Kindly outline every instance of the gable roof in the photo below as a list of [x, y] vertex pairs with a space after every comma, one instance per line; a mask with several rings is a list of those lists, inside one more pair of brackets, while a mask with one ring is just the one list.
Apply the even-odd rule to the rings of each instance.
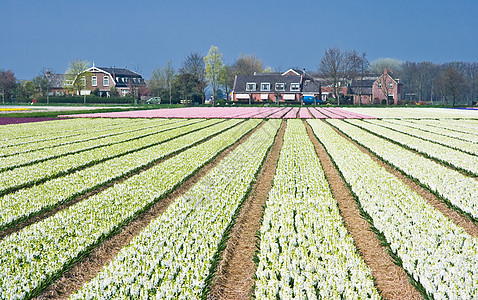
[[301, 76], [297, 75], [283, 75], [275, 73], [261, 73], [254, 75], [237, 75], [235, 81], [233, 89], [233, 93], [249, 93], [249, 91], [246, 91], [246, 83], [256, 83], [257, 87], [256, 92], [260, 92], [260, 83], [270, 83], [271, 85], [270, 91], [272, 92], [275, 91], [275, 83], [285, 83], [285, 92], [290, 92], [290, 83], [301, 83]]

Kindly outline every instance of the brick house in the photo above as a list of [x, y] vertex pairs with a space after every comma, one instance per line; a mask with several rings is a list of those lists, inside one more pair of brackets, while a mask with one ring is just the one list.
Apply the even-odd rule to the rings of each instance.
[[320, 85], [315, 82], [304, 70], [290, 69], [283, 73], [262, 73], [245, 76], [236, 74], [230, 100], [235, 101], [260, 102], [300, 102], [305, 97], [316, 97], [320, 100]]
[[380, 76], [367, 76], [362, 80], [352, 80], [350, 87], [350, 93], [353, 97], [353, 103], [357, 105], [382, 104], [389, 104], [398, 105], [404, 99], [403, 90], [403, 85], [398, 78], [394, 77], [391, 71], [389, 72], [386, 67]]
[[86, 80], [85, 89], [82, 90], [82, 94], [89, 94], [98, 88], [101, 97], [109, 97], [112, 88], [118, 90], [119, 95], [123, 97], [131, 93], [132, 89], [135, 88], [135, 94], [139, 93], [144, 94], [146, 87], [146, 83], [140, 74], [123, 68], [118, 68], [98, 67], [94, 66], [84, 71], [89, 73], [90, 77]]

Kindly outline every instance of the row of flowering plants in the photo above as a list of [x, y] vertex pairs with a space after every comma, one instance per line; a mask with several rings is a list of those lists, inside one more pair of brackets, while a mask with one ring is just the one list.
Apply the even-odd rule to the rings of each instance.
[[341, 218], [337, 204], [332, 195], [318, 157], [306, 131], [304, 124], [299, 120], [288, 120], [272, 188], [268, 198], [259, 235], [260, 239], [260, 247], [256, 258], [258, 265], [256, 273], [255, 299], [381, 299], [375, 287], [371, 272], [357, 252], [352, 238], [348, 233]]
[[241, 127], [236, 130], [218, 135], [206, 141], [156, 165], [70, 207], [42, 221], [29, 226], [18, 232], [11, 234], [0, 241], [0, 299], [29, 298], [40, 292], [50, 282], [72, 264], [122, 226], [166, 195], [218, 154], [245, 134], [246, 127]]
[[[90, 148], [95, 145], [90, 142], [94, 141], [99, 146], [114, 142], [114, 139], [109, 141], [104, 138], [110, 138], [114, 136], [120, 136], [121, 139], [125, 139], [124, 135], [136, 131], [141, 131], [159, 127], [173, 122], [168, 120], [159, 120], [144, 122], [138, 122], [134, 120], [126, 120], [122, 125], [101, 127], [99, 129], [81, 133], [73, 134], [66, 136], [61, 136], [53, 139], [51, 134], [44, 139], [0, 148], [0, 157], [11, 156], [28, 152], [43, 150], [42, 152], [38, 152], [32, 155], [38, 154], [38, 159], [48, 154], [53, 155], [57, 152], [61, 153], [62, 148], [72, 154], [75, 150], [75, 147], [71, 147], [70, 144], [81, 144], [76, 147], [76, 151], [82, 151]], [[60, 147], [60, 150], [45, 149]]]
[[357, 127], [342, 121], [332, 120], [326, 120], [331, 124], [336, 127], [351, 138], [374, 153], [382, 159], [401, 171], [408, 176], [417, 181], [439, 196], [454, 207], [467, 214], [472, 218], [478, 221], [478, 204], [476, 200], [478, 197], [478, 182], [474, 179], [459, 172], [451, 169], [421, 155], [417, 154], [398, 145], [360, 129]]
[[474, 133], [469, 132], [469, 133], [458, 130], [455, 130], [446, 126], [446, 125], [440, 127], [438, 126], [433, 126], [419, 120], [410, 121], [408, 120], [386, 119], [384, 121], [425, 131], [437, 134], [446, 136], [447, 137], [454, 138], [474, 143], [478, 143], [478, 133], [477, 135], [478, 125]]
[[[144, 149], [100, 163], [91, 167], [27, 188], [0, 197], [0, 207], [2, 207], [2, 214], [0, 214], [0, 230], [11, 226], [25, 219], [86, 193], [123, 176], [130, 174], [163, 158], [168, 155], [185, 149], [197, 143], [242, 122], [236, 119], [224, 122], [178, 137], [167, 142]], [[239, 131], [247, 131], [258, 124], [250, 121], [242, 125]]]
[[359, 120], [354, 120], [348, 119], [347, 122], [358, 126], [380, 136], [397, 143], [403, 146], [416, 151], [426, 156], [430, 157], [476, 176], [478, 176], [478, 156], [473, 155], [432, 142], [428, 141], [389, 129], [384, 127]]
[[413, 128], [405, 125], [383, 120], [369, 120], [368, 122], [407, 134], [418, 138], [436, 143], [455, 149], [474, 155], [478, 155], [478, 144], [473, 142], [451, 137], [436, 133]]
[[0, 146], [3, 147], [36, 141], [48, 138], [55, 138], [77, 134], [81, 132], [85, 133], [91, 131], [91, 125], [96, 126], [109, 126], [105, 124], [121, 124], [117, 121], [111, 122], [106, 119], [98, 119], [94, 120], [88, 119], [66, 119], [64, 120], [60, 120], [44, 122], [39, 122], [18, 124], [6, 125], [0, 126]]
[[[141, 138], [135, 139], [122, 143], [118, 143], [103, 147], [70, 155], [63, 156], [48, 160], [38, 163], [8, 170], [0, 173], [0, 194], [4, 194], [7, 192], [64, 175], [85, 167], [91, 166], [97, 163], [149, 147], [169, 140], [204, 127], [212, 125], [222, 121], [220, 119], [201, 121], [193, 120], [181, 125], [171, 125], [171, 127], [167, 125], [162, 127], [164, 131]], [[170, 128], [169, 131], [166, 127]]]
[[136, 237], [91, 281], [83, 286], [71, 299], [96, 299], [100, 297], [107, 299], [119, 298], [196, 299], [205, 298], [221, 250], [224, 246], [228, 231], [232, 224], [246, 195], [274, 140], [280, 124], [280, 120], [270, 120], [254, 132], [248, 140], [241, 144], [187, 192], [174, 201], [160, 217], [155, 220]]
[[183, 122], [168, 124], [161, 126], [164, 121], [162, 120], [150, 120], [150, 124], [130, 125], [129, 129], [117, 134], [110, 135], [99, 139], [88, 139], [84, 141], [40, 149], [34, 151], [24, 152], [9, 156], [0, 157], [0, 172], [9, 169], [32, 164], [50, 159], [74, 154], [84, 152], [95, 149], [146, 137], [152, 135], [158, 134], [166, 130], [180, 126]]
[[311, 119], [310, 123], [316, 135], [323, 144], [355, 196], [365, 217], [371, 224], [389, 250], [396, 263], [402, 266], [423, 296], [430, 299], [476, 299], [478, 295], [478, 239], [471, 236], [463, 229], [444, 216], [409, 187], [376, 163], [372, 158], [334, 131], [331, 127], [324, 123]]
[[474, 120], [470, 120], [462, 119], [458, 120], [452, 119], [438, 119], [430, 120], [410, 120], [410, 122], [415, 123], [425, 124], [432, 127], [445, 128], [451, 130], [455, 132], [469, 134], [478, 135], [478, 121]]

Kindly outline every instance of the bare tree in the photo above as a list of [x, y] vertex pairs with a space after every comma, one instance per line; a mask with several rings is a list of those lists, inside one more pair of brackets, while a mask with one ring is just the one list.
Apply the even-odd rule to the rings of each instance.
[[340, 89], [342, 84], [345, 80], [348, 74], [350, 54], [342, 51], [337, 47], [332, 47], [326, 50], [321, 60], [319, 68], [319, 72], [328, 82], [331, 85], [333, 93], [338, 105], [340, 105]]
[[259, 73], [263, 72], [264, 68], [264, 63], [260, 60], [254, 55], [248, 55], [242, 56], [242, 54], [241, 54], [234, 64], [234, 70], [237, 75], [252, 75], [255, 73]]
[[451, 98], [452, 102], [452, 106], [455, 106], [458, 97], [462, 96], [466, 92], [467, 84], [465, 78], [451, 65], [445, 65], [443, 70], [442, 70], [437, 78], [436, 83], [440, 92], [444, 98], [447, 106], [448, 104], [448, 99]]
[[2, 95], [2, 103], [5, 103], [5, 99], [10, 97], [10, 93], [14, 88], [15, 88], [17, 79], [16, 78], [14, 74], [11, 70], [6, 70], [8, 71], [0, 71], [0, 91]]
[[197, 52], [193, 52], [186, 56], [185, 60], [182, 66], [179, 71], [180, 74], [191, 74], [198, 78], [198, 83], [197, 81], [198, 86], [194, 89], [200, 90], [202, 101], [204, 104], [205, 96], [205, 90], [207, 86], [207, 82], [205, 76], [206, 76], [204, 58], [201, 54]]

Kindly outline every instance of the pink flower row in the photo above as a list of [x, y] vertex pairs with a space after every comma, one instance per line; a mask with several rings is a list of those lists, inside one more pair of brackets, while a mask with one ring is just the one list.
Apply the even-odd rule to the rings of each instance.
[[191, 107], [187, 108], [178, 108], [119, 112], [97, 113], [60, 116], [63, 117], [74, 117], [97, 118], [101, 117], [108, 118], [262, 118], [277, 119], [282, 118], [286, 119], [293, 118], [309, 119], [314, 118], [321, 119], [332, 118], [337, 119], [352, 118], [356, 119], [373, 118], [373, 117], [347, 111], [340, 108], [327, 108], [323, 107], [315, 108], [296, 107], [292, 108], [288, 107]]

